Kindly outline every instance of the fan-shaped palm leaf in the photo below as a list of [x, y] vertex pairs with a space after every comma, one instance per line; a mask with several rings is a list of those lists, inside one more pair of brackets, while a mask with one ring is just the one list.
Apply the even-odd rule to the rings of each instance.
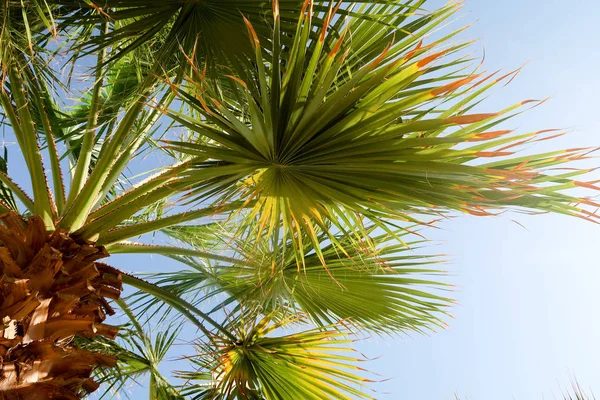
[[[497, 78], [476, 73], [463, 74], [458, 65], [464, 60], [456, 54], [466, 45], [448, 46], [447, 36], [424, 46], [419, 26], [405, 25], [412, 34], [397, 42], [376, 34], [372, 38], [384, 51], [363, 53], [362, 42], [374, 28], [375, 23], [349, 18], [340, 38], [327, 22], [312, 38], [311, 7], [308, 3], [300, 16], [289, 55], [281, 48], [277, 17], [275, 22], [273, 47], [269, 55], [264, 55], [259, 37], [248, 21], [248, 27], [256, 50], [256, 67], [251, 80], [240, 79], [243, 74], [231, 75], [232, 84], [237, 86], [238, 104], [222, 97], [219, 86], [203, 75], [201, 67], [197, 67], [184, 92], [177, 93], [202, 119], [172, 111], [168, 114], [187, 129], [211, 140], [170, 142], [170, 148], [199, 158], [184, 180], [195, 187], [194, 193], [200, 200], [220, 193], [220, 198], [254, 201], [249, 217], [259, 221], [253, 234], [278, 235], [281, 220], [284, 237], [295, 236], [297, 259], [302, 260], [303, 230], [317, 248], [317, 230], [343, 231], [359, 226], [360, 214], [384, 229], [388, 220], [415, 220], [417, 214], [457, 210], [477, 215], [490, 215], [490, 209], [522, 207], [532, 210], [552, 211], [596, 219], [594, 215], [573, 205], [587, 202], [558, 192], [564, 189], [590, 185], [569, 179], [583, 171], [552, 175], [548, 168], [586, 156], [586, 150], [574, 149], [530, 156], [513, 156], [517, 146], [542, 139], [544, 131], [516, 135], [494, 127], [519, 111], [526, 101], [498, 112], [468, 114], [486, 91], [512, 74]], [[458, 8], [451, 5], [429, 16], [428, 29], [442, 22]], [[347, 63], [353, 53], [363, 55], [359, 66], [349, 70]], [[211, 170], [222, 178], [218, 181], [203, 178]], [[239, 180], [237, 185], [223, 184], [223, 176]]]
[[[192, 258], [179, 259], [194, 269], [151, 275], [151, 279], [165, 289], [186, 297], [193, 304], [204, 304], [211, 298], [225, 292], [228, 297], [217, 302], [212, 312], [220, 310], [223, 306], [242, 307], [251, 306], [268, 313], [284, 307], [296, 308], [304, 312], [319, 326], [329, 325], [341, 319], [348, 320], [364, 329], [379, 333], [391, 334], [413, 330], [419, 331], [444, 324], [440, 318], [451, 301], [438, 292], [448, 285], [427, 276], [439, 276], [441, 271], [427, 268], [436, 258], [418, 253], [419, 242], [399, 243], [389, 234], [371, 235], [375, 248], [365, 246], [359, 247], [346, 237], [337, 236], [337, 246], [332, 244], [324, 232], [317, 235], [322, 247], [315, 251], [307, 239], [304, 251], [304, 268], [298, 269], [291, 242], [279, 243], [279, 248], [273, 249], [269, 240], [263, 237], [253, 240], [238, 239], [225, 229], [214, 236], [220, 244], [211, 244], [212, 252], [222, 248], [232, 252], [231, 258], [238, 260], [236, 264], [218, 263], [211, 265]], [[142, 301], [137, 294], [135, 303], [147, 307], [157, 305], [155, 301]], [[407, 233], [400, 230], [394, 236], [401, 237]], [[322, 265], [321, 257], [326, 261], [326, 270]], [[364, 229], [370, 233], [373, 227]]]
[[243, 324], [236, 320], [236, 325], [232, 327], [236, 333], [237, 341], [220, 340], [215, 348], [200, 346], [198, 357], [192, 359], [198, 370], [194, 372], [182, 373], [181, 377], [189, 380], [191, 384], [184, 388], [184, 393], [194, 399], [259, 399], [264, 398], [268, 400], [305, 399], [329, 399], [372, 398], [361, 391], [364, 382], [369, 381], [358, 374], [363, 370], [354, 364], [360, 361], [360, 357], [352, 356], [353, 351], [346, 346], [352, 342], [341, 326], [332, 327], [332, 331], [314, 330], [303, 331], [282, 336], [267, 336], [280, 328], [284, 328], [295, 320], [288, 318], [278, 322], [267, 317], [254, 323]]

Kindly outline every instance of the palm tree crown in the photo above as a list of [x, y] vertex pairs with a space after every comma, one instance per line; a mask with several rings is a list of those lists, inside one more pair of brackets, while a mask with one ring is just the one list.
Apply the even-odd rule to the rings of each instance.
[[[452, 300], [436, 256], [423, 254], [423, 231], [452, 212], [486, 216], [507, 208], [523, 212], [555, 212], [596, 221], [595, 201], [564, 192], [573, 188], [598, 189], [582, 178], [587, 170], [557, 168], [588, 156], [590, 150], [577, 148], [532, 155], [518, 154], [522, 147], [561, 134], [552, 130], [518, 133], [499, 126], [539, 102], [526, 100], [499, 111], [474, 111], [492, 88], [517, 74], [487, 74], [469, 57], [470, 44], [455, 39], [463, 29], [445, 32], [445, 26], [461, 6], [455, 2], [433, 12], [424, 11], [425, 0], [367, 0], [356, 3], [289, 0], [256, 1], [0, 0], [0, 111], [22, 154], [26, 179], [16, 179], [6, 154], [0, 161], [0, 315], [4, 323], [0, 338], [0, 398], [81, 398], [103, 384], [107, 393], [121, 391], [129, 380], [148, 373], [150, 399], [284, 399], [371, 398], [364, 369], [351, 346], [360, 332], [385, 336], [443, 328]], [[97, 261], [122, 253], [164, 255], [180, 262], [181, 270], [142, 277]], [[182, 384], [172, 383], [158, 368], [186, 325], [198, 330], [189, 370], [176, 372]], [[116, 308], [128, 322], [119, 326], [107, 325]], [[162, 161], [148, 166], [148, 156]], [[83, 69], [89, 80], [77, 79]]]

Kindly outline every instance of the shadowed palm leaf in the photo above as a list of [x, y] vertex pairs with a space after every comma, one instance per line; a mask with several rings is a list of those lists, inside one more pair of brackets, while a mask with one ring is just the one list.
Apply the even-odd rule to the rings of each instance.
[[[280, 18], [282, 29], [286, 34], [283, 40], [289, 46], [300, 10], [305, 0], [280, 0], [274, 4], [267, 0], [248, 1], [240, 0], [209, 0], [194, 2], [183, 0], [153, 1], [131, 0], [92, 0], [83, 2], [70, 0], [53, 1], [58, 7], [58, 12], [66, 28], [80, 27], [88, 31], [108, 20], [113, 27], [108, 34], [100, 36], [90, 35], [87, 41], [79, 44], [86, 51], [82, 53], [95, 52], [100, 48], [119, 46], [119, 50], [113, 57], [120, 57], [147, 44], [160, 52], [159, 60], [163, 65], [186, 59], [177, 55], [181, 48], [187, 55], [194, 53], [198, 60], [209, 61], [213, 67], [219, 61], [242, 66], [253, 53], [243, 22], [244, 16], [255, 21], [257, 35], [264, 41], [272, 40], [271, 20], [274, 12]], [[359, 14], [354, 5], [340, 2], [336, 5], [346, 14], [357, 14], [364, 18], [388, 20], [400, 18], [409, 11], [417, 10], [424, 0], [393, 1], [389, 0], [369, 0], [357, 2], [362, 6]], [[314, 17], [318, 22], [323, 20], [330, 5], [329, 1], [315, 1], [314, 6]]]
[[[193, 304], [203, 304], [210, 298], [226, 293], [226, 300], [218, 300], [211, 313], [216, 312], [227, 306], [238, 308], [251, 306], [266, 313], [274, 312], [282, 307], [295, 308], [305, 313], [319, 326], [326, 326], [344, 318], [362, 329], [380, 333], [393, 334], [408, 331], [418, 331], [444, 325], [440, 318], [451, 301], [439, 293], [439, 289], [447, 288], [447, 284], [431, 280], [430, 276], [440, 276], [442, 271], [426, 268], [438, 259], [418, 253], [421, 242], [398, 243], [388, 234], [374, 235], [372, 240], [379, 245], [377, 249], [357, 246], [345, 237], [338, 237], [338, 247], [328, 242], [328, 235], [321, 233], [318, 240], [323, 244], [316, 253], [308, 240], [304, 250], [304, 267], [299, 271], [291, 243], [281, 244], [275, 250], [263, 236], [256, 241], [237, 239], [229, 233], [230, 229], [213, 230], [213, 237], [221, 244], [209, 243], [210, 250], [216, 252], [221, 248], [232, 252], [232, 258], [239, 261], [234, 264], [215, 263], [211, 265], [192, 258], [179, 259], [194, 269], [151, 275], [150, 279], [161, 287], [185, 297]], [[145, 309], [156, 304], [141, 293], [136, 296], [136, 305]], [[320, 255], [326, 261], [326, 270], [321, 264]], [[403, 236], [407, 232], [397, 231], [397, 236]]]

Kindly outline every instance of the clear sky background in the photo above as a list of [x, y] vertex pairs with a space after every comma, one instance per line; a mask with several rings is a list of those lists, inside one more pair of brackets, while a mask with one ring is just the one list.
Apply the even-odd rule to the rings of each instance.
[[[379, 339], [363, 343], [360, 348], [369, 356], [383, 356], [368, 364], [368, 368], [393, 379], [375, 386], [381, 392], [392, 393], [381, 398], [416, 400], [451, 399], [455, 393], [468, 400], [529, 400], [562, 398], [559, 393], [576, 377], [584, 389], [592, 389], [600, 397], [600, 324], [598, 309], [600, 302], [600, 226], [572, 218], [553, 215], [528, 216], [510, 213], [499, 217], [487, 218], [464, 216], [440, 224], [443, 230], [427, 232], [428, 238], [443, 241], [435, 250], [450, 255], [452, 262], [447, 266], [457, 287], [455, 298], [461, 303], [454, 308], [449, 329], [429, 336], [414, 336], [387, 343]], [[599, 100], [600, 86], [599, 70], [600, 58], [597, 18], [600, 13], [600, 2], [596, 0], [466, 0], [459, 25], [477, 21], [462, 37], [479, 40], [475, 47], [485, 52], [485, 69], [491, 72], [497, 69], [511, 70], [529, 61], [519, 76], [507, 87], [495, 91], [481, 110], [495, 111], [523, 99], [552, 97], [545, 104], [508, 122], [505, 126], [525, 132], [547, 128], [572, 128], [573, 133], [556, 141], [552, 147], [600, 146]], [[426, 3], [428, 9], [436, 8], [445, 2], [433, 0]], [[526, 229], [510, 220], [518, 220]]]

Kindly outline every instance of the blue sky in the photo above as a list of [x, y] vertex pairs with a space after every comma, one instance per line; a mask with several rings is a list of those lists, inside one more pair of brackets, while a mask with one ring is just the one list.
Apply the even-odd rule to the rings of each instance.
[[[455, 297], [460, 303], [454, 310], [449, 329], [429, 336], [414, 336], [387, 343], [380, 339], [365, 342], [360, 347], [368, 356], [381, 358], [368, 364], [368, 368], [393, 379], [375, 386], [378, 391], [392, 393], [381, 398], [420, 400], [453, 398], [453, 392], [468, 400], [526, 400], [559, 398], [561, 392], [575, 376], [584, 388], [600, 393], [600, 344], [597, 334], [600, 330], [597, 309], [600, 299], [599, 226], [576, 219], [553, 215], [528, 216], [509, 213], [498, 217], [487, 218], [464, 216], [443, 223], [440, 231], [429, 231], [428, 238], [441, 241], [436, 251], [450, 255], [451, 262], [447, 267], [453, 275], [450, 280], [457, 285]], [[530, 0], [466, 0], [459, 25], [477, 21], [462, 37], [480, 40], [475, 45], [481, 55], [485, 51], [485, 70], [492, 71], [498, 69], [511, 70], [529, 62], [518, 77], [510, 85], [495, 92], [481, 109], [495, 110], [524, 99], [552, 97], [545, 104], [518, 117], [504, 125], [524, 132], [547, 128], [569, 128], [573, 133], [556, 140], [552, 147], [600, 146], [600, 127], [597, 95], [600, 91], [598, 38], [596, 17], [600, 11], [600, 2], [589, 0], [554, 1]], [[432, 0], [426, 6], [432, 10], [444, 2]]]

